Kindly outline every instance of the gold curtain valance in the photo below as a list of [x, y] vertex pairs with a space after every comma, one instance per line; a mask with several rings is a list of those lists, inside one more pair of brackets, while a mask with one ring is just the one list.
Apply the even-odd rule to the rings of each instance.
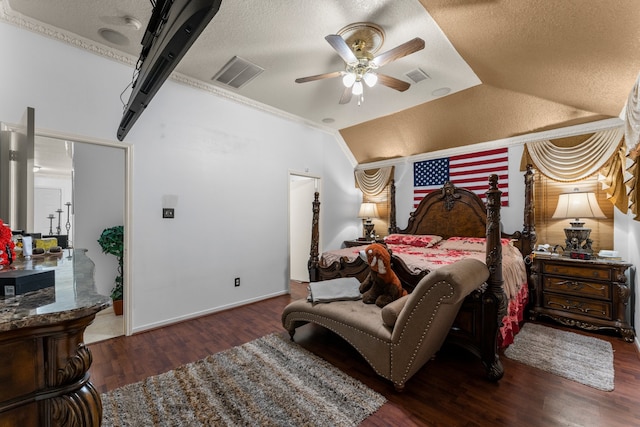
[[624, 181], [624, 173], [626, 166], [626, 148], [624, 141], [619, 144], [618, 149], [611, 158], [600, 171], [599, 181], [602, 187], [606, 192], [608, 200], [622, 212], [627, 214], [629, 203], [629, 199]]
[[620, 146], [620, 142], [623, 136], [623, 127], [597, 132], [583, 142], [573, 147], [558, 147], [548, 140], [526, 143], [526, 154], [536, 169], [549, 178], [557, 181], [566, 182], [576, 181], [593, 175], [606, 165], [617, 152]]
[[376, 170], [355, 170], [355, 176], [356, 184], [367, 198], [373, 198], [382, 192], [387, 186], [389, 182], [393, 177], [394, 166], [390, 166], [388, 167], [380, 168]]
[[629, 208], [635, 216], [633, 220], [640, 221], [640, 185], [638, 185], [640, 181], [640, 166], [638, 162], [640, 154], [640, 74], [636, 80], [635, 84], [628, 97], [625, 114], [625, 139], [630, 149], [627, 157], [632, 162], [630, 167], [626, 171], [632, 175], [625, 183], [629, 190], [628, 194], [629, 200]]
[[634, 149], [630, 151], [628, 157], [634, 163], [626, 170], [633, 176], [625, 183], [630, 190], [628, 194], [629, 198], [629, 208], [635, 216], [633, 220], [640, 221], [640, 185], [638, 185], [640, 180], [640, 164], [638, 161], [640, 157], [640, 152], [637, 145]]
[[584, 179], [599, 172], [599, 181], [607, 194], [607, 198], [623, 213], [628, 213], [630, 198], [633, 207], [634, 205], [635, 195], [633, 191], [628, 194], [626, 186], [633, 186], [636, 180], [630, 180], [625, 183], [625, 171], [633, 173], [633, 169], [626, 169], [626, 154], [627, 150], [624, 136], [626, 129], [622, 127], [598, 132], [583, 142], [573, 147], [558, 147], [550, 141], [541, 141], [525, 144], [524, 162], [530, 162], [544, 175], [551, 179], [562, 182], [571, 182]]

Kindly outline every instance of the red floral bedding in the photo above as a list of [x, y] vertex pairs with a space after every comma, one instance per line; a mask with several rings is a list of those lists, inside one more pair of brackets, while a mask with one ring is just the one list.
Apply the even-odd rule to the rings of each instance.
[[[404, 261], [407, 266], [412, 272], [429, 271], [436, 269], [440, 266], [450, 264], [461, 259], [470, 257], [486, 262], [485, 238], [476, 238], [454, 237], [446, 240], [421, 238], [411, 242], [418, 245], [389, 243], [399, 241], [393, 234], [391, 239], [387, 239], [387, 245], [392, 252]], [[500, 330], [500, 346], [505, 347], [513, 342], [513, 338], [519, 330], [519, 326], [523, 320], [525, 307], [528, 301], [528, 293], [526, 269], [521, 252], [510, 243], [508, 239], [503, 239], [503, 274], [505, 294], [509, 301], [508, 308], [508, 313], [503, 320], [503, 325]], [[355, 260], [366, 246], [361, 246], [329, 251], [322, 254], [320, 262], [322, 266], [327, 266], [334, 262], [346, 257], [349, 261]], [[424, 241], [438, 241], [434, 244], [425, 247]]]

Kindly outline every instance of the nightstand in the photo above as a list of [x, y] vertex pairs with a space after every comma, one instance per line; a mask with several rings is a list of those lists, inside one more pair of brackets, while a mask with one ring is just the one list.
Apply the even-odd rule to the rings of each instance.
[[628, 342], [633, 342], [635, 333], [627, 318], [627, 310], [632, 290], [626, 282], [625, 271], [632, 265], [626, 262], [603, 259], [579, 260], [561, 256], [557, 257], [536, 254], [532, 263], [532, 282], [534, 287], [531, 297], [533, 305], [529, 313], [533, 321], [540, 316], [545, 316], [565, 325], [593, 331], [612, 330], [618, 333]]

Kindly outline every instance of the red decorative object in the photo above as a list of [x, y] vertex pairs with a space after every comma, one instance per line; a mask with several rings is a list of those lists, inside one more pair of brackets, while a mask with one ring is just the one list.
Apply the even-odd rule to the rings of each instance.
[[571, 251], [570, 254], [570, 258], [575, 259], [577, 259], [590, 260], [592, 257], [590, 253], [578, 251]]
[[15, 250], [15, 244], [12, 239], [12, 233], [8, 225], [4, 224], [3, 220], [0, 218], [0, 266], [8, 265], [12, 264], [16, 257]]

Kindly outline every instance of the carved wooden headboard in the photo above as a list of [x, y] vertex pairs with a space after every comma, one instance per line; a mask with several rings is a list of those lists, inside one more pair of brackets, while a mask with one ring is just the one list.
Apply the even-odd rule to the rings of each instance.
[[[422, 235], [426, 234], [439, 235], [446, 239], [452, 237], [487, 237], [491, 235], [486, 228], [488, 222], [490, 228], [496, 228], [500, 229], [496, 236], [511, 238], [514, 244], [521, 252], [526, 261], [529, 257], [537, 239], [534, 218], [533, 183], [534, 183], [532, 165], [527, 165], [524, 177], [525, 185], [524, 225], [522, 231], [515, 231], [511, 234], [501, 231], [499, 198], [486, 198], [495, 206], [486, 206], [480, 197], [466, 189], [454, 186], [451, 182], [446, 183], [439, 191], [435, 191], [424, 197], [414, 212], [411, 212], [406, 229], [401, 229], [397, 226], [396, 217], [395, 184], [392, 179], [390, 188], [391, 204], [389, 233], [412, 234]], [[497, 176], [494, 180], [494, 186], [486, 194], [497, 192]], [[487, 217], [489, 212], [493, 218]]]
[[447, 182], [439, 191], [434, 191], [424, 197], [414, 212], [410, 214], [406, 229], [400, 229], [393, 223], [389, 230], [393, 233], [423, 235], [439, 235], [446, 239], [454, 236], [473, 237], [485, 237], [487, 220], [486, 207], [480, 197], [468, 190], [454, 186], [451, 182]]

